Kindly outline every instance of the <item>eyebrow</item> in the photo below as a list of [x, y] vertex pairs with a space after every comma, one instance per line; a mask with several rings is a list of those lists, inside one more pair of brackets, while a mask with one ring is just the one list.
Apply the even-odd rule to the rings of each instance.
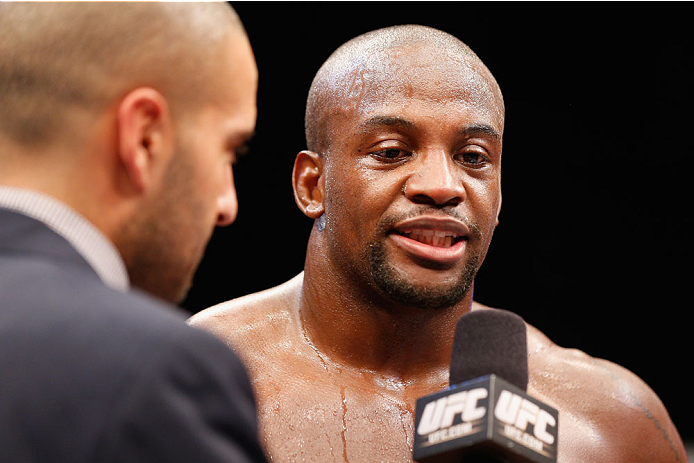
[[463, 128], [458, 132], [462, 135], [466, 136], [482, 134], [486, 135], [496, 140], [496, 141], [500, 141], [502, 138], [501, 134], [490, 125], [486, 124], [473, 124]]
[[[409, 129], [416, 127], [414, 123], [406, 119], [396, 116], [374, 116], [361, 123], [357, 127], [358, 133], [366, 133], [371, 129], [384, 126], [389, 127], [397, 127]], [[459, 130], [459, 134], [465, 136], [484, 134], [499, 142], [502, 138], [501, 134], [490, 125], [482, 123], [474, 124], [464, 127]]]
[[374, 116], [359, 124], [357, 127], [358, 133], [366, 133], [371, 129], [383, 126], [391, 127], [412, 128], [415, 126], [412, 122], [397, 116]]

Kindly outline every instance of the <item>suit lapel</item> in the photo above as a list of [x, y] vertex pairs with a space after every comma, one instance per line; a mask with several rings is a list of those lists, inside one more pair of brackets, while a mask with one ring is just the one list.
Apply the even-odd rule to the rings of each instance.
[[98, 277], [90, 265], [68, 241], [41, 222], [17, 212], [0, 208], [0, 255], [5, 253], [41, 256], [51, 260], [61, 261], [82, 267], [89, 271]]

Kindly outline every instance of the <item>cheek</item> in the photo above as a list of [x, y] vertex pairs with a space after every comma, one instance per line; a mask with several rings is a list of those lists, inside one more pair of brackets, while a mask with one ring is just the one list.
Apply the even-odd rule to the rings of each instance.
[[355, 209], [358, 207], [358, 201], [353, 201], [358, 196], [351, 182], [346, 182], [345, 179], [338, 177], [326, 176], [325, 184], [324, 203], [324, 211], [327, 228], [333, 233], [336, 231], [348, 231], [356, 229], [353, 225], [354, 219], [358, 214]]
[[338, 234], [349, 239], [351, 242], [355, 242], [368, 233], [368, 224], [374, 214], [374, 197], [368, 182], [364, 178], [361, 172], [338, 165], [325, 169], [325, 195], [324, 200], [326, 225], [334, 235]]
[[491, 185], [485, 181], [484, 183], [476, 184], [469, 189], [468, 198], [470, 205], [470, 213], [475, 217], [469, 217], [475, 221], [482, 232], [489, 236], [492, 234], [497, 224], [499, 210], [501, 205], [501, 198], [500, 189], [494, 181]]

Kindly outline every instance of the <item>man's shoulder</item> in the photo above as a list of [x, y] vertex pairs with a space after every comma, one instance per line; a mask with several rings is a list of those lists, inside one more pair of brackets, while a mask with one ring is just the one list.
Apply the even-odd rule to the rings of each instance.
[[17, 350], [18, 354], [30, 358], [40, 351], [45, 359], [56, 357], [69, 359], [64, 365], [77, 371], [99, 371], [112, 376], [138, 372], [144, 360], [156, 359], [167, 352], [177, 352], [181, 350], [206, 351], [221, 343], [208, 334], [190, 328], [185, 322], [185, 311], [136, 289], [125, 292], [109, 288], [91, 271], [82, 267], [39, 258], [34, 259], [26, 257], [24, 266], [9, 267], [12, 262], [7, 263], [0, 286], [2, 299], [3, 321], [0, 325], [3, 346]]
[[563, 429], [565, 455], [580, 455], [579, 461], [684, 461], [684, 448], [678, 432], [661, 400], [645, 381], [628, 369], [613, 362], [592, 356], [578, 349], [559, 346], [533, 325], [528, 325], [528, 362], [530, 373], [528, 393], [556, 407], [560, 412], [560, 424]]
[[[186, 312], [180, 308], [136, 288], [124, 291], [109, 288], [96, 276], [78, 269], [55, 267], [38, 271], [32, 270], [19, 274], [30, 282], [27, 286], [10, 289], [1, 284], [6, 328], [21, 334], [25, 330], [37, 330], [51, 334], [45, 340], [48, 345], [55, 345], [62, 342], [72, 345], [82, 343], [91, 347], [82, 353], [85, 358], [99, 352], [127, 361], [129, 352], [136, 358], [135, 365], [142, 363], [141, 353], [145, 348], [151, 357], [159, 350], [186, 348], [196, 348], [197, 343], [189, 340], [202, 338], [211, 339], [213, 344], [220, 344], [207, 333], [192, 329], [186, 323]], [[202, 346], [208, 344], [202, 341]], [[29, 289], [33, 284], [34, 290]]]
[[[563, 347], [553, 343], [543, 332], [528, 324], [528, 361], [530, 372], [530, 388], [536, 388], [538, 392], [556, 395], [556, 399], [575, 403], [582, 402], [581, 408], [589, 412], [592, 407], [603, 412], [606, 402], [611, 402], [611, 412], [628, 414], [647, 405], [662, 406], [656, 394], [642, 379], [628, 369], [613, 362], [592, 356], [579, 349]], [[594, 399], [586, 402], [586, 398]]]
[[240, 356], [247, 368], [254, 383], [262, 387], [280, 384], [290, 375], [299, 373], [302, 369], [297, 362], [305, 361], [310, 364], [315, 355], [304, 337], [298, 308], [303, 281], [303, 273], [286, 282], [267, 290], [222, 303], [204, 310], [189, 319], [189, 325], [212, 333]]
[[[57, 433], [54, 440], [42, 435], [47, 448], [64, 451], [74, 456], [73, 461], [82, 461], [76, 456], [94, 451], [93, 445], [103, 437], [107, 426], [116, 431], [123, 420], [141, 422], [137, 406], [145, 404], [152, 411], [155, 399], [164, 405], [156, 409], [163, 412], [174, 407], [164, 404], [160, 392], [168, 391], [177, 404], [196, 400], [203, 392], [213, 401], [224, 402], [233, 392], [237, 405], [252, 410], [253, 403], [249, 384], [240, 360], [225, 346], [211, 335], [187, 326], [181, 310], [137, 290], [122, 292], [106, 287], [99, 278], [82, 267], [30, 258], [25, 265], [14, 266], [8, 261], [4, 268], [11, 269], [0, 278], [2, 319], [0, 323], [0, 350], [13, 353], [0, 359], [3, 398], [0, 402], [0, 417], [10, 417], [13, 410], [21, 409], [32, 427], [48, 422], [58, 423], [65, 421], [65, 410], [69, 410], [70, 427], [79, 431], [80, 438], [66, 441]], [[27, 427], [15, 422], [11, 427], [0, 425], [0, 435], [4, 438], [14, 436], [18, 446], [24, 445]]]
[[[610, 361], [591, 356], [577, 349], [564, 348], [552, 343], [535, 353], [529, 352], [530, 379], [529, 392], [533, 395], [540, 396], [560, 410], [560, 423], [568, 430], [563, 435], [572, 439], [566, 444], [572, 444], [579, 448], [592, 448], [595, 454], [582, 455], [595, 461], [685, 461], [683, 444], [666, 408], [656, 393], [638, 376], [626, 368]], [[582, 440], [579, 436], [588, 437]]]
[[[654, 461], [671, 462], [686, 461], [682, 441], [665, 407], [655, 392], [638, 376], [626, 368], [610, 361], [594, 357], [578, 349], [559, 346], [534, 326], [527, 324], [527, 336], [529, 376], [528, 394], [558, 409], [560, 413], [560, 455], [563, 461]], [[490, 310], [485, 306], [475, 303], [473, 310]]]
[[262, 348], [275, 344], [295, 332], [298, 327], [298, 307], [303, 277], [302, 273], [282, 284], [260, 292], [251, 294], [215, 305], [196, 314], [188, 320], [189, 325], [211, 332], [228, 344], [242, 350], [256, 344]]

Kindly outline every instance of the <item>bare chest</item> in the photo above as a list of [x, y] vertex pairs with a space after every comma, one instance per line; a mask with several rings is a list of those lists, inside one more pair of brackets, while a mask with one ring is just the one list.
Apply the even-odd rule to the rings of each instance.
[[282, 386], [274, 381], [268, 381], [264, 384], [256, 385], [259, 391], [259, 407], [261, 431], [266, 449], [274, 461], [367, 462], [412, 462], [412, 442], [414, 419], [414, 399], [408, 399], [402, 390], [377, 388], [357, 380], [340, 382], [338, 377], [326, 375], [320, 380], [316, 378], [285, 382]]
[[[259, 387], [259, 407], [261, 432], [265, 448], [273, 461], [290, 462], [306, 461], [325, 462], [370, 462], [411, 463], [414, 431], [414, 406], [416, 398], [427, 394], [406, 395], [401, 391], [367, 387], [355, 381], [341, 383], [333, 378], [298, 380], [294, 378], [283, 383], [268, 381]], [[599, 429], [577, 415], [564, 413], [560, 418], [560, 462], [567, 463], [590, 461], [610, 461], [601, 459]], [[543, 396], [542, 401], [551, 402]]]

